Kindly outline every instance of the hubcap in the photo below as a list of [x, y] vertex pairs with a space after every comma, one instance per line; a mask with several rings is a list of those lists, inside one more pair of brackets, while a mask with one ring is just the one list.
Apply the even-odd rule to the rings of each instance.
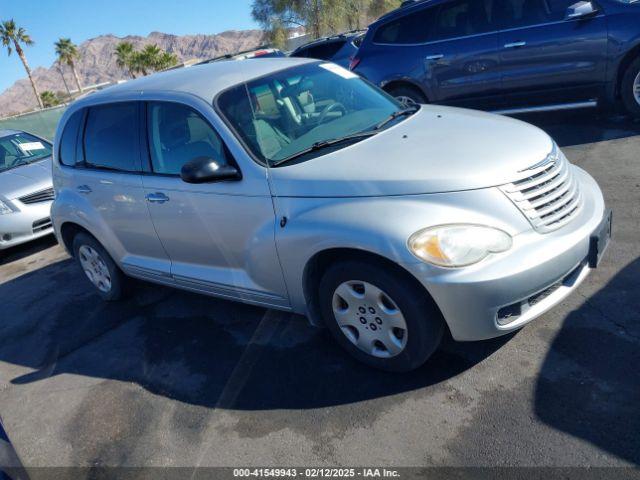
[[639, 72], [635, 79], [633, 86], [633, 91], [636, 102], [640, 105], [640, 72]]
[[79, 249], [79, 259], [85, 273], [91, 282], [101, 291], [106, 293], [111, 290], [111, 279], [108, 267], [97, 251], [86, 245], [82, 245]]
[[334, 293], [332, 301], [334, 316], [341, 330], [348, 339], [361, 350], [370, 355], [381, 358], [390, 358], [399, 354], [406, 348], [408, 333], [406, 323], [402, 313], [394, 301], [384, 292], [374, 285], [361, 281], [348, 281], [339, 285]]

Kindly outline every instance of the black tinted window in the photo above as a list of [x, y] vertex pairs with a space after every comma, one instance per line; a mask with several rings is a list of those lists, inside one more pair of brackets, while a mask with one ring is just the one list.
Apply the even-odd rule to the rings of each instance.
[[461, 0], [445, 4], [439, 9], [433, 40], [441, 40], [451, 38], [462, 37], [484, 33], [496, 30], [497, 26], [494, 26], [488, 11], [491, 6], [490, 2], [474, 0]]
[[222, 140], [209, 124], [196, 111], [182, 104], [153, 102], [149, 104], [148, 113], [148, 120], [149, 142], [153, 169], [156, 173], [176, 175], [180, 174], [181, 169], [184, 164], [198, 157], [206, 157], [215, 159], [226, 163], [228, 159]]
[[84, 112], [81, 110], [72, 115], [66, 123], [60, 142], [59, 155], [59, 162], [64, 165], [70, 166], [74, 166], [76, 162], [76, 148], [78, 141], [78, 135], [83, 118]]
[[85, 161], [87, 166], [125, 171], [137, 171], [139, 160], [138, 148], [139, 144], [138, 125], [138, 103], [117, 103], [90, 108], [87, 117], [84, 140], [85, 154]]
[[426, 8], [418, 11], [390, 22], [380, 27], [373, 38], [375, 43], [395, 44], [410, 44], [423, 43], [428, 41], [433, 28], [436, 8]]
[[546, 23], [551, 20], [551, 15], [546, 0], [496, 0], [495, 10], [502, 28], [515, 28]]
[[546, 4], [549, 14], [549, 21], [560, 21], [565, 19], [568, 8], [576, 3], [576, 0], [546, 0]]
[[343, 41], [333, 41], [314, 46], [308, 48], [305, 56], [312, 58], [323, 60], [327, 60], [332, 58], [344, 45], [347, 42]]

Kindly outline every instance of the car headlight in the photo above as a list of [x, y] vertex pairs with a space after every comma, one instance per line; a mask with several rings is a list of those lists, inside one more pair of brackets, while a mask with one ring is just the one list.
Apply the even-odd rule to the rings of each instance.
[[492, 253], [499, 253], [510, 249], [512, 245], [512, 237], [504, 231], [495, 228], [479, 225], [452, 224], [426, 228], [415, 233], [408, 239], [408, 246], [412, 253], [425, 262], [445, 267], [462, 267], [477, 263]]
[[9, 214], [9, 213], [13, 213], [13, 209], [10, 208], [6, 203], [1, 200], [0, 201], [0, 215]]

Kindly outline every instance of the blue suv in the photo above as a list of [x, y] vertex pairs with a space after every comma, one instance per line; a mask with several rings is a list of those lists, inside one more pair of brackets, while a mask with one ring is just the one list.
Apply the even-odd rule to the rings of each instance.
[[437, 103], [511, 113], [591, 107], [616, 104], [619, 99], [629, 113], [640, 117], [640, 0], [608, 0], [588, 1], [564, 0], [424, 0], [409, 3], [379, 19], [371, 25], [350, 68], [404, 102]]

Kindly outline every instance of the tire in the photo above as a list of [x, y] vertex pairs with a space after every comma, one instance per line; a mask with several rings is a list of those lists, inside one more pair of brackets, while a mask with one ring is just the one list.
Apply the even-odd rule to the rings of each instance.
[[394, 97], [402, 103], [406, 105], [415, 104], [427, 104], [427, 99], [422, 92], [421, 92], [415, 87], [408, 86], [404, 85], [393, 87], [387, 92]]
[[73, 244], [73, 250], [76, 261], [88, 280], [103, 299], [107, 301], [117, 301], [123, 297], [125, 279], [124, 275], [104, 248], [95, 238], [85, 233], [79, 233], [74, 237]]
[[319, 303], [324, 322], [338, 343], [355, 358], [368, 365], [382, 370], [398, 372], [410, 371], [424, 364], [439, 346], [446, 325], [438, 308], [425, 290], [402, 273], [370, 263], [361, 261], [349, 261], [334, 264], [326, 270], [319, 284]]
[[621, 95], [624, 106], [628, 113], [637, 118], [640, 118], [640, 56], [631, 63], [624, 73], [621, 85]]

